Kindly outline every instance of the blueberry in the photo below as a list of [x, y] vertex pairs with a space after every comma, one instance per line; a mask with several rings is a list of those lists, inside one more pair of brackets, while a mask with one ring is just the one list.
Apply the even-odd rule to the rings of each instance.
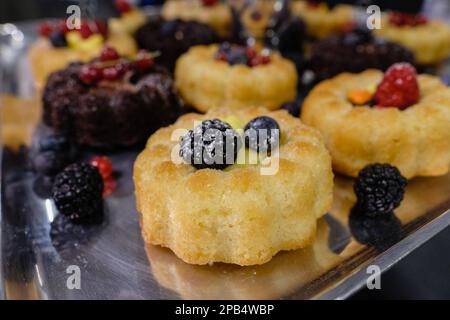
[[43, 151], [68, 151], [70, 148], [70, 143], [68, 139], [64, 136], [60, 135], [50, 135], [39, 140], [39, 143], [38, 150], [42, 152]]
[[206, 120], [183, 136], [180, 142], [180, 156], [188, 163], [198, 169], [208, 168], [221, 170], [236, 162], [238, 152], [242, 144], [240, 136], [229, 124], [218, 119]]
[[161, 25], [161, 26], [160, 30], [162, 35], [164, 35], [168, 36], [172, 35], [176, 32], [177, 28], [177, 21], [175, 20], [170, 20], [168, 21], [164, 21]]
[[40, 138], [34, 145], [30, 154], [31, 158], [31, 162], [34, 170], [45, 175], [51, 176], [57, 173], [77, 158], [78, 152], [77, 148], [69, 139], [62, 135], [51, 135]]
[[245, 127], [245, 143], [247, 148], [253, 149], [259, 152], [270, 152], [277, 147], [279, 143], [280, 133], [280, 128], [277, 122], [273, 118], [265, 116], [261, 116], [254, 119], [249, 122]]
[[63, 154], [62, 156], [59, 152], [51, 151], [43, 151], [45, 152], [40, 152], [35, 155], [32, 160], [33, 167], [36, 171], [41, 173], [45, 175], [53, 175], [57, 173], [63, 169], [67, 164], [67, 160]]
[[248, 63], [248, 59], [246, 55], [245, 50], [244, 48], [236, 47], [237, 48], [232, 48], [228, 55], [228, 62], [230, 65], [243, 64], [247, 65]]
[[64, 32], [56, 31], [54, 32], [52, 32], [49, 37], [50, 41], [55, 48], [63, 47], [67, 47], [67, 43]]
[[221, 44], [219, 48], [219, 51], [225, 53], [229, 53], [231, 50], [231, 44], [229, 42], [225, 42]]
[[294, 101], [293, 102], [289, 102], [282, 105], [282, 109], [283, 109], [289, 112], [292, 116], [297, 117], [301, 116], [300, 115], [300, 108], [298, 103]]

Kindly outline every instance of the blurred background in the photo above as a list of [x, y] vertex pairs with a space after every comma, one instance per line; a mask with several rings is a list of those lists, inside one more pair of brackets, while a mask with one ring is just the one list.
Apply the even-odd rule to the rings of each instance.
[[[354, 295], [351, 299], [450, 299], [450, 258], [448, 254], [450, 250], [450, 228], [448, 228], [397, 264], [382, 276], [382, 290], [370, 290], [364, 289]], [[69, 4], [90, 5], [95, 6], [95, 11], [102, 17], [108, 17], [117, 15], [114, 5], [112, 0], [82, 0], [78, 1], [56, 0], [0, 0], [0, 23], [11, 22], [18, 22], [49, 17], [61, 17], [66, 16], [66, 9]], [[392, 9], [400, 11], [417, 12], [430, 4], [433, 0], [382, 0], [378, 1], [362, 0], [350, 1], [352, 0], [340, 1], [332, 0], [328, 2], [343, 2], [363, 5], [378, 4], [383, 10]], [[161, 4], [163, 0], [136, 0], [135, 4], [146, 5], [156, 5]]]

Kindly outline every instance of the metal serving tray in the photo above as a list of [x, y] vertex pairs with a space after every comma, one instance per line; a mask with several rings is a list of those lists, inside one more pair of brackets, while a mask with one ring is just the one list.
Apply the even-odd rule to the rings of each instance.
[[[409, 182], [404, 200], [396, 212], [397, 219], [389, 219], [367, 230], [368, 223], [351, 214], [355, 199], [352, 189], [353, 180], [338, 175], [335, 179], [334, 204], [329, 213], [319, 221], [316, 240], [309, 248], [279, 253], [269, 262], [261, 266], [242, 267], [220, 263], [206, 266], [189, 265], [176, 257], [170, 250], [145, 244], [141, 238], [132, 182], [132, 166], [138, 151], [125, 151], [108, 154], [118, 175], [118, 189], [106, 199], [104, 219], [97, 224], [87, 227], [79, 227], [64, 223], [63, 217], [59, 216], [50, 198], [48, 183], [27, 169], [26, 149], [14, 154], [6, 148], [0, 151], [2, 164], [0, 173], [1, 183], [0, 248], [1, 259], [0, 296], [9, 299], [272, 299], [344, 299], [366, 284], [368, 265], [377, 265], [383, 272], [450, 224], [450, 175], [436, 178], [417, 178]], [[80, 289], [69, 289], [67, 283], [73, 273], [73, 265], [80, 270]], [[444, 79], [449, 73], [444, 68], [441, 74]], [[29, 75], [22, 72], [20, 78], [29, 79]], [[22, 30], [31, 30], [30, 25], [24, 25]], [[86, 159], [93, 155], [92, 151], [85, 154]], [[45, 129], [37, 128], [36, 136]], [[367, 244], [359, 243], [352, 234], [356, 235], [358, 240]]]

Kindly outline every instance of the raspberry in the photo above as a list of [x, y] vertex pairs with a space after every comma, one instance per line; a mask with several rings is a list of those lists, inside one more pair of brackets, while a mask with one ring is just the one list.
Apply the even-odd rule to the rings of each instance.
[[91, 165], [98, 168], [98, 170], [103, 179], [105, 179], [111, 176], [112, 172], [112, 166], [111, 162], [107, 157], [103, 156], [98, 156], [93, 158], [90, 162]]
[[381, 82], [378, 86], [375, 96], [375, 102], [380, 107], [396, 107], [402, 110], [416, 103], [419, 99], [420, 94], [416, 71], [412, 65], [408, 63], [396, 63], [387, 70]]
[[372, 217], [392, 212], [395, 208], [399, 206], [403, 198], [407, 180], [403, 177], [398, 169], [388, 164], [373, 164], [367, 166], [360, 171], [354, 185], [354, 190], [357, 197], [357, 203], [359, 208], [368, 216]]
[[97, 169], [91, 165], [86, 163], [76, 163], [67, 167], [55, 177], [52, 193], [55, 204], [60, 213], [68, 217], [75, 222], [81, 222], [94, 217], [101, 213], [102, 205], [103, 181]]

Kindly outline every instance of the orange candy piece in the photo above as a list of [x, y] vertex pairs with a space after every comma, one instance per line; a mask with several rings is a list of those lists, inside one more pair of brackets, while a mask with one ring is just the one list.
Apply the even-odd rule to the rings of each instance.
[[372, 91], [366, 90], [356, 89], [358, 90], [352, 90], [347, 93], [347, 97], [349, 101], [356, 105], [363, 105], [367, 103], [372, 99], [373, 95]]

